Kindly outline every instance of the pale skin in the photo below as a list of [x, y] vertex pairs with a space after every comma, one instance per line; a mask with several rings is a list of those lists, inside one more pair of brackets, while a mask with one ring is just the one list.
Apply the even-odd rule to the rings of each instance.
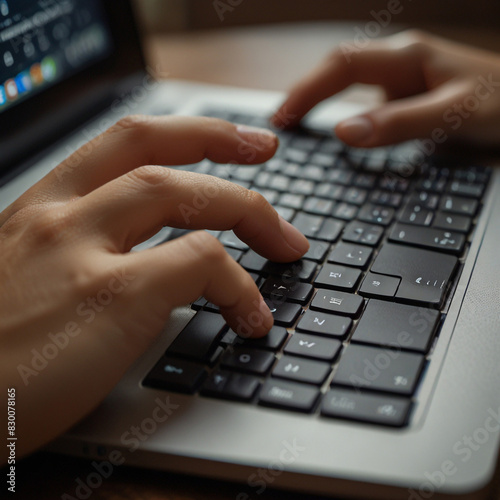
[[[235, 330], [249, 316], [262, 318], [250, 334], [255, 337], [266, 335], [274, 320], [251, 277], [226, 252], [217, 240], [201, 230], [145, 251], [129, 253], [130, 249], [166, 226], [216, 230], [231, 229], [261, 255], [276, 261], [290, 262], [299, 258], [308, 250], [308, 240], [279, 216], [263, 197], [227, 181], [156, 166], [194, 163], [206, 158], [222, 163], [261, 163], [272, 157], [279, 143], [272, 132], [244, 128], [215, 119], [179, 117], [156, 118], [129, 117], [94, 140], [79, 161], [69, 158], [0, 214], [0, 344], [2, 392], [6, 398], [7, 388], [16, 387], [17, 457], [35, 450], [75, 424], [103, 400], [131, 365], [156, 340], [172, 310], [202, 296], [219, 306], [228, 324]], [[473, 92], [479, 74], [500, 82], [500, 58], [494, 54], [467, 48], [413, 31], [374, 43], [348, 60], [337, 50], [314, 72], [293, 88], [272, 124], [283, 127], [280, 116], [295, 116], [288, 125], [296, 124], [306, 112], [323, 99], [358, 81], [383, 86], [391, 100], [372, 112], [338, 125], [335, 133], [349, 145], [368, 147], [424, 136], [441, 122], [443, 111]], [[500, 92], [494, 92], [454, 135], [475, 142], [496, 144], [500, 138]], [[208, 188], [211, 194], [208, 204], [186, 218], [179, 206], [192, 206], [195, 194]], [[67, 332], [68, 344], [54, 352], [46, 348], [58, 332]], [[49, 353], [51, 357], [42, 369], [32, 368], [33, 351]], [[81, 303], [96, 314], [81, 315]], [[2, 412], [0, 426], [7, 429], [6, 412]]]

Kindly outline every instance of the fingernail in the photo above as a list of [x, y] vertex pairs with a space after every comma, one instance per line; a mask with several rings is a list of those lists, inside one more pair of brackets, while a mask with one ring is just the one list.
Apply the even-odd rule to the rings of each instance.
[[241, 139], [247, 143], [258, 148], [268, 147], [277, 145], [278, 139], [276, 135], [271, 131], [266, 129], [244, 125], [237, 125], [236, 130]]
[[282, 234], [284, 238], [290, 247], [299, 254], [302, 255], [308, 251], [309, 247], [309, 243], [307, 239], [301, 232], [288, 222], [280, 216], [280, 223]]
[[353, 143], [359, 143], [367, 141], [373, 133], [374, 129], [371, 120], [365, 117], [353, 117], [339, 123], [338, 127], [341, 128], [343, 138]]
[[260, 302], [259, 306], [259, 310], [261, 313], [263, 317], [263, 324], [264, 328], [269, 329], [273, 326], [274, 322], [274, 318], [270, 310], [263, 297], [262, 296]]

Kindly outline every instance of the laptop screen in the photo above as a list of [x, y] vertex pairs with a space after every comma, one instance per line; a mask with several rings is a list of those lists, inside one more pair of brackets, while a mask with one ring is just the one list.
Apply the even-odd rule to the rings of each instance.
[[131, 0], [12, 0], [0, 0], [0, 152], [0, 185], [29, 166], [29, 162], [35, 161], [34, 155], [49, 147], [110, 105], [119, 96], [125, 95], [144, 76], [145, 66]]
[[112, 49], [112, 40], [103, 9], [98, 0], [0, 0], [0, 113], [15, 105], [79, 71], [108, 55]]

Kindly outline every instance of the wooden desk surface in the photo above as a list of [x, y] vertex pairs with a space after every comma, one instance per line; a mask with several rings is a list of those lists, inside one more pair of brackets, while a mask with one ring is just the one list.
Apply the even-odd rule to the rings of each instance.
[[[313, 25], [300, 25], [273, 27], [233, 29], [222, 32], [183, 34], [150, 38], [146, 44], [150, 65], [160, 64], [163, 71], [168, 71], [172, 77], [247, 87], [284, 90], [294, 81], [310, 69], [341, 40], [352, 38], [354, 25], [336, 25], [321, 23]], [[118, 469], [95, 490], [89, 498], [98, 500], [236, 500], [239, 493], [249, 493], [251, 498], [282, 500], [312, 500], [319, 497], [266, 490], [263, 494], [257, 495], [244, 485], [203, 479], [160, 472], [123, 467]], [[17, 493], [14, 498], [25, 500], [49, 500], [60, 499], [65, 493], [74, 497], [77, 478], [85, 478], [92, 469], [89, 461], [40, 452], [17, 464]], [[500, 35], [488, 35], [462, 31], [452, 36], [485, 46], [500, 47]], [[367, 92], [355, 90], [348, 98], [367, 99]], [[490, 495], [491, 500], [500, 500], [500, 492], [498, 488]]]

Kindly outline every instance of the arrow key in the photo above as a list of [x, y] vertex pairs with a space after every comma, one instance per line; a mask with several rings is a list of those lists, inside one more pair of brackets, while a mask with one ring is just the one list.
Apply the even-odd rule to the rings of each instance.
[[260, 384], [258, 378], [253, 376], [236, 373], [232, 373], [227, 371], [218, 371], [213, 374], [204, 384], [200, 392], [202, 395], [226, 399], [230, 399], [246, 401], [251, 400], [257, 389]]

